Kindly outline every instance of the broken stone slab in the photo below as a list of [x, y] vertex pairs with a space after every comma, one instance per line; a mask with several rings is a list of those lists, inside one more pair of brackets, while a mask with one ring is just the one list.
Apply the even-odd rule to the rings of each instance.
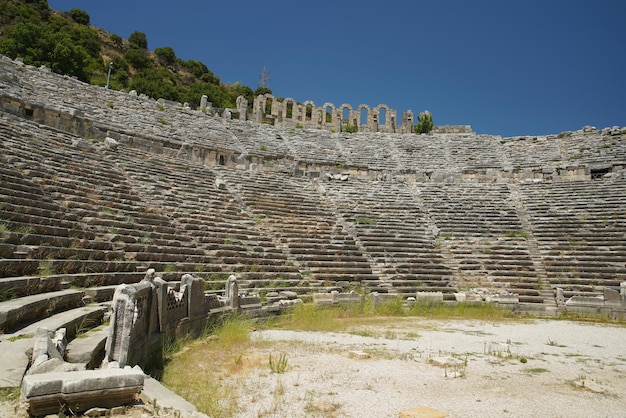
[[29, 365], [29, 356], [25, 353], [33, 347], [33, 341], [31, 337], [15, 340], [9, 340], [5, 339], [0, 342], [0, 389], [18, 387]]
[[83, 411], [96, 407], [110, 408], [131, 402], [143, 387], [145, 375], [137, 366], [136, 368], [88, 370], [82, 371], [62, 372], [28, 375], [23, 378], [21, 391], [22, 397], [29, 405], [29, 414], [34, 415], [57, 414], [62, 406], [69, 406], [74, 413]]
[[68, 363], [60, 359], [56, 358], [51, 358], [40, 362], [34, 365], [28, 370], [27, 374], [30, 375], [58, 372], [69, 372], [85, 370], [86, 368], [84, 363]]
[[576, 295], [578, 296], [573, 296], [565, 302], [565, 306], [575, 306], [596, 307], [604, 307], [604, 298], [600, 296], [580, 296]]
[[100, 328], [93, 330], [82, 336], [73, 340], [68, 344], [66, 352], [66, 358], [69, 363], [88, 363], [87, 368], [92, 369], [98, 366], [104, 357], [105, 347], [106, 340], [109, 334], [109, 326], [101, 326]]

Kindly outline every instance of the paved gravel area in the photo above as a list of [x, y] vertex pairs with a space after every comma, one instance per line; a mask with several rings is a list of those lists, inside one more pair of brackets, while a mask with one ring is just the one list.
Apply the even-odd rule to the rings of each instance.
[[260, 369], [248, 376], [243, 385], [248, 394], [239, 403], [247, 407], [241, 417], [274, 416], [399, 417], [399, 412], [422, 406], [432, 408], [451, 417], [623, 417], [626, 413], [626, 327], [548, 320], [495, 323], [462, 320], [444, 321], [408, 319], [379, 328], [370, 326], [354, 330], [349, 334], [271, 330], [255, 332], [255, 338], [276, 342], [268, 350], [287, 352], [289, 364], [285, 373], [271, 373]]

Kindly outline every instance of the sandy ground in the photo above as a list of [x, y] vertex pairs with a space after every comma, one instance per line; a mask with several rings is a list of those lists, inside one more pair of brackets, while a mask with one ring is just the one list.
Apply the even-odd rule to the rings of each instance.
[[[626, 417], [626, 327], [548, 320], [532, 320], [521, 322], [489, 322], [462, 320], [441, 321], [407, 318], [384, 321], [384, 326], [367, 325], [352, 329], [349, 333], [334, 333], [267, 330], [253, 332], [253, 338], [266, 341], [261, 350], [248, 355], [261, 359], [284, 352], [289, 362], [284, 373], [272, 373], [267, 365], [251, 369], [249, 374], [233, 376], [239, 386], [240, 417], [398, 417], [400, 412], [422, 406], [432, 408], [450, 417]], [[16, 416], [15, 405], [0, 403], [0, 416]], [[145, 409], [132, 408], [125, 416], [144, 417], [156, 415]]]
[[439, 321], [407, 319], [379, 328], [369, 326], [355, 330], [351, 334], [303, 332], [272, 330], [254, 332], [254, 338], [278, 342], [270, 350], [286, 352], [289, 364], [285, 373], [279, 374], [260, 370], [247, 378], [242, 388], [246, 395], [239, 402], [246, 408], [241, 417], [275, 416], [398, 417], [399, 412], [421, 406], [433, 408], [452, 417], [626, 417], [626, 327], [569, 322], [536, 320], [525, 322], [490, 323], [477, 321]]

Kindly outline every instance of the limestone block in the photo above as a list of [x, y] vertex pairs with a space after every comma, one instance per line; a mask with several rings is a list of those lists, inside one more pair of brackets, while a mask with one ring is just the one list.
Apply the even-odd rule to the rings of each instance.
[[507, 294], [505, 295], [500, 295], [497, 297], [497, 301], [502, 304], [518, 304], [519, 302], [519, 295], [515, 294]]
[[326, 293], [317, 293], [313, 294], [313, 300], [314, 304], [324, 304], [322, 305], [329, 304], [333, 304], [334, 302], [334, 298], [332, 294]]
[[454, 293], [455, 298], [456, 302], [460, 302], [461, 303], [466, 302], [467, 298], [467, 294], [463, 292], [458, 292], [460, 293]]
[[429, 302], [442, 303], [444, 299], [443, 298], [443, 293], [441, 292], [417, 292], [416, 294], [416, 298], [418, 302]]
[[126, 369], [109, 369], [62, 372], [28, 375], [24, 377], [21, 390], [22, 396], [29, 404], [29, 412], [33, 415], [40, 415], [58, 413], [60, 406], [65, 405], [71, 406], [74, 412], [84, 411], [94, 407], [103, 407], [108, 408], [125, 404], [133, 400], [134, 396], [142, 391], [144, 375], [140, 368]]
[[621, 300], [620, 293], [617, 291], [613, 289], [609, 288], [605, 288], [604, 291], [603, 295], [605, 304], [611, 306], [615, 307], [619, 307], [621, 304]]
[[115, 150], [118, 148], [119, 144], [116, 140], [110, 137], [106, 137], [104, 140], [104, 144], [108, 149]]
[[263, 307], [262, 306], [260, 297], [257, 295], [241, 295], [239, 298], [239, 306], [244, 309], [259, 308]]
[[298, 296], [299, 295], [295, 292], [291, 291], [280, 291], [278, 296], [282, 296], [288, 299], [296, 299]]

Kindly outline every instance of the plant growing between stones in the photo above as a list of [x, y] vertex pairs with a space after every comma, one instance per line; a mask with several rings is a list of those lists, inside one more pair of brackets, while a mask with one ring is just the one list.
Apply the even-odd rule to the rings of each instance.
[[344, 132], [349, 133], [355, 133], [359, 130], [358, 129], [357, 127], [350, 124], [347, 124], [344, 130]]
[[275, 373], [281, 374], [285, 372], [287, 368], [288, 364], [288, 358], [286, 353], [280, 353], [277, 358], [272, 356], [270, 352], [269, 359], [269, 366], [272, 372]]

